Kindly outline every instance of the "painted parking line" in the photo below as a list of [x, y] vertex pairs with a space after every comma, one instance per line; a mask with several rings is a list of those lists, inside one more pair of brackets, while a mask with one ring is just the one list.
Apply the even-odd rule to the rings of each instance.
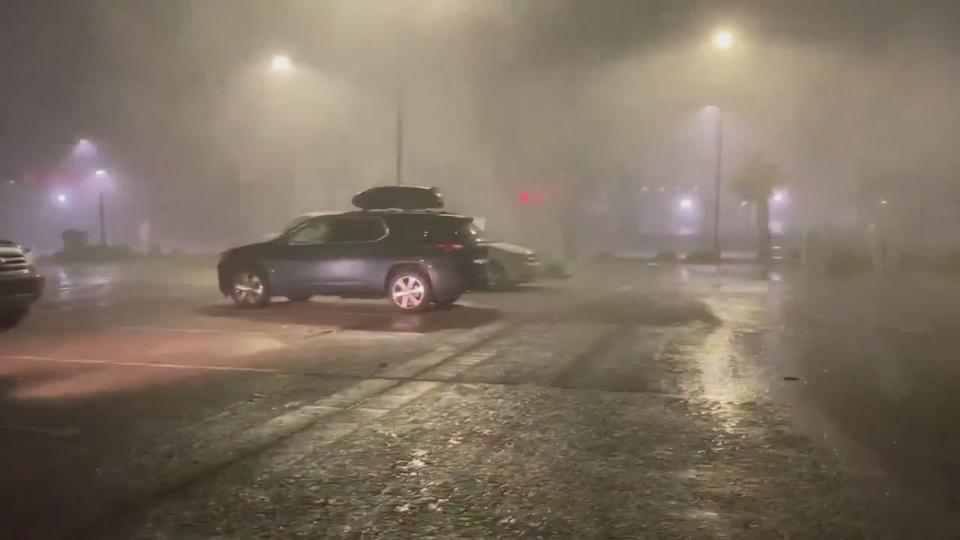
[[234, 366], [182, 364], [158, 363], [126, 361], [116, 361], [96, 359], [68, 358], [59, 358], [29, 355], [7, 355], [0, 356], [2, 360], [25, 361], [72, 364], [98, 365], [132, 367], [143, 367], [188, 370], [231, 371], [265, 373], [281, 373], [282, 371], [277, 369]]
[[[174, 333], [196, 334], [203, 335], [220, 335], [224, 334], [235, 335], [264, 336], [274, 336], [295, 333], [299, 334], [303, 332], [290, 332], [294, 328], [289, 327], [274, 331], [245, 330], [233, 329], [199, 328], [167, 327], [161, 326], [140, 325], [136, 326], [121, 326], [116, 328], [120, 330], [131, 332], [151, 332]], [[311, 326], [306, 334], [310, 337], [315, 337], [332, 333], [338, 330], [336, 327], [321, 327]]]
[[56, 428], [51, 428], [35, 426], [18, 425], [0, 424], [0, 432], [6, 431], [23, 432], [43, 435], [60, 438], [68, 438], [80, 434], [80, 430], [74, 427]]
[[[259, 367], [202, 364], [186, 364], [71, 357], [56, 357], [40, 355], [0, 355], [1, 360], [71, 364], [154, 368], [182, 370], [191, 370], [232, 372], [267, 373], [273, 374], [289, 373], [289, 370]], [[380, 376], [385, 379], [406, 379], [431, 368], [456, 355], [458, 350], [474, 342], [482, 341], [506, 329], [506, 325], [500, 323], [472, 330], [451, 339], [433, 351], [409, 360], [391, 368]], [[258, 336], [269, 336], [273, 334], [261, 332], [237, 332], [213, 330], [209, 332], [201, 329], [183, 329], [189, 333], [209, 334], [246, 334]], [[170, 330], [162, 327], [124, 327], [136, 331]]]

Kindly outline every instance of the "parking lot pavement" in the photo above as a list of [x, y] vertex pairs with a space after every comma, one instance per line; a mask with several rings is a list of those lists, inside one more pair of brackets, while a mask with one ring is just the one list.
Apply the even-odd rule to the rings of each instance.
[[10, 465], [0, 486], [0, 521], [14, 537], [146, 538], [503, 536], [702, 538], [729, 537], [898, 537], [900, 533], [938, 531], [904, 519], [835, 456], [834, 449], [795, 433], [788, 412], [773, 399], [756, 336], [770, 332], [771, 284], [748, 272], [608, 263], [561, 282], [546, 282], [508, 292], [469, 294], [456, 309], [416, 315], [395, 313], [382, 302], [319, 300], [252, 311], [231, 308], [191, 273], [164, 275], [163, 285], [116, 283], [84, 298], [57, 299], [37, 310], [24, 326], [0, 337], [0, 462]]
[[384, 302], [324, 300], [295, 304], [281, 301], [265, 311], [237, 310], [222, 300], [202, 266], [173, 273], [169, 268], [71, 267], [46, 269], [56, 276], [46, 299], [19, 328], [0, 335], [0, 461], [32, 465], [8, 470], [0, 491], [5, 504], [0, 507], [0, 523], [14, 523], [23, 537], [48, 537], [70, 531], [138, 494], [142, 497], [285, 436], [292, 424], [277, 420], [268, 430], [269, 421], [373, 377], [399, 380], [504, 328], [502, 311], [490, 302], [474, 305], [470, 302], [449, 311], [412, 315], [397, 313]]

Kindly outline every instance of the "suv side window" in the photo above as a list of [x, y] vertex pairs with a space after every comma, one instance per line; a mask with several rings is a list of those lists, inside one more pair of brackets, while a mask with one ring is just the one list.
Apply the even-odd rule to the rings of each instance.
[[427, 233], [428, 241], [435, 243], [454, 243], [471, 245], [476, 243], [479, 239], [476, 229], [472, 226], [472, 220], [460, 218], [438, 217], [430, 222]]
[[391, 236], [393, 241], [408, 244], [455, 243], [472, 245], [481, 240], [477, 229], [472, 226], [472, 219], [452, 216], [404, 215], [395, 216], [391, 222]]
[[427, 223], [423, 216], [413, 215], [398, 215], [396, 216], [391, 216], [390, 236], [392, 241], [396, 243], [416, 245], [426, 243], [427, 233]]
[[336, 218], [332, 220], [332, 231], [330, 237], [329, 242], [374, 242], [384, 237], [386, 233], [386, 228], [384, 223], [380, 218], [358, 217], [351, 217], [349, 218]]
[[312, 244], [330, 242], [332, 237], [332, 220], [325, 218], [317, 218], [308, 221], [292, 233], [287, 241], [291, 244]]

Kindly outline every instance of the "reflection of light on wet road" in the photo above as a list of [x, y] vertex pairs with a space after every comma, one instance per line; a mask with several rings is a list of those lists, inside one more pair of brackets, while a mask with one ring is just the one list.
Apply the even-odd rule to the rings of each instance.
[[79, 268], [69, 268], [59, 267], [47, 273], [50, 282], [45, 300], [50, 301], [65, 301], [88, 298], [96, 298], [108, 295], [113, 291], [115, 283], [119, 282], [118, 270], [113, 267]]
[[742, 416], [738, 406], [764, 399], [768, 392], [758, 367], [753, 359], [743, 356], [747, 354], [739, 340], [740, 334], [752, 334], [760, 328], [760, 318], [766, 299], [766, 284], [760, 283], [754, 285], [741, 285], [734, 291], [717, 290], [707, 301], [713, 312], [723, 323], [710, 332], [692, 353], [699, 371], [696, 380], [690, 383], [692, 393], [715, 402], [714, 410], [721, 418], [721, 425], [729, 432], [734, 431]]

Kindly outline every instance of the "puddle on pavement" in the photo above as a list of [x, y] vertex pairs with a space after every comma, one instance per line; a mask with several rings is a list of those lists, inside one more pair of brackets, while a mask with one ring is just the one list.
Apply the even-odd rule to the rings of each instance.
[[717, 324], [719, 320], [706, 303], [689, 297], [680, 297], [666, 298], [655, 296], [626, 295], [617, 298], [600, 300], [582, 305], [561, 316], [565, 319], [614, 324], [656, 326], [680, 325], [690, 323], [698, 323]]

